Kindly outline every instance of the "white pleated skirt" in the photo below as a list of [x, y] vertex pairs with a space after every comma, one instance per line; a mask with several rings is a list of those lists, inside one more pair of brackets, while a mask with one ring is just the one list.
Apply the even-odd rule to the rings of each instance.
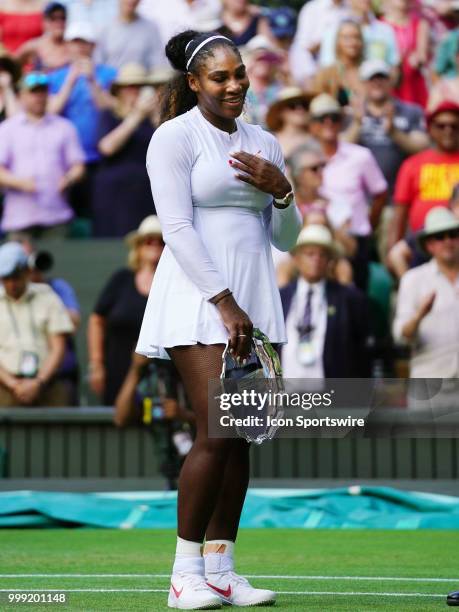
[[[277, 286], [268, 233], [261, 213], [242, 208], [230, 207], [212, 208], [194, 207], [193, 226], [200, 236], [211, 258], [240, 307], [247, 313], [254, 325], [267, 335], [272, 343], [286, 343], [286, 333], [279, 291]], [[228, 333], [222, 322], [217, 307], [205, 299], [177, 262], [167, 245], [157, 267], [147, 303], [136, 351], [148, 357], [168, 359], [166, 348], [200, 343], [205, 344], [227, 344]]]

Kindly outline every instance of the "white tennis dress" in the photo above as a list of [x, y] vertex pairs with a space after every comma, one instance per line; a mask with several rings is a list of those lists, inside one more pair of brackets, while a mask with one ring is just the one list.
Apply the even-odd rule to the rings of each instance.
[[236, 178], [236, 171], [229, 163], [231, 152], [243, 151], [261, 156], [284, 170], [284, 163], [280, 147], [275, 137], [259, 127], [237, 119], [237, 130], [230, 134], [215, 127], [204, 118], [197, 106], [188, 112], [162, 124], [152, 136], [147, 155], [147, 165], [154, 200], [166, 244], [158, 265], [148, 299], [136, 351], [150, 357], [168, 358], [165, 348], [183, 345], [226, 343], [229, 335], [221, 320], [217, 307], [208, 300], [227, 288], [231, 290], [238, 305], [247, 313], [254, 325], [260, 329], [275, 343], [286, 343], [286, 336], [282, 308], [271, 255], [270, 242], [284, 252], [294, 245], [301, 227], [301, 216], [295, 204], [283, 210], [273, 207], [271, 196]]

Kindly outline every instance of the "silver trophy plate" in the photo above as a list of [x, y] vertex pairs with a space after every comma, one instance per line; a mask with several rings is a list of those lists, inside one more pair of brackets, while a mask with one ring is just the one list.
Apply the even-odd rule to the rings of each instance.
[[231, 394], [254, 391], [252, 397], [258, 397], [262, 394], [266, 394], [268, 398], [264, 403], [256, 400], [250, 403], [250, 406], [232, 406], [228, 412], [236, 419], [243, 419], [248, 416], [257, 417], [257, 425], [234, 426], [237, 434], [249, 442], [259, 444], [274, 437], [278, 427], [271, 424], [270, 420], [281, 418], [284, 413], [281, 402], [276, 395], [283, 392], [282, 372], [279, 357], [266, 335], [255, 327], [252, 338], [252, 350], [244, 365], [240, 364], [231, 354], [228, 343], [222, 355], [222, 370], [220, 375], [222, 392]]

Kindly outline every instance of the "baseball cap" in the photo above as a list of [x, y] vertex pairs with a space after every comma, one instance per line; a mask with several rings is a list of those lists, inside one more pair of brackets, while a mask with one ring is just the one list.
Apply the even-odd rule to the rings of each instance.
[[70, 41], [78, 39], [93, 43], [97, 42], [97, 37], [94, 29], [90, 22], [72, 22], [68, 27], [65, 33], [64, 37], [66, 41]]
[[0, 248], [0, 278], [8, 277], [18, 270], [28, 268], [28, 257], [22, 245], [17, 242], [9, 242], [4, 244]]
[[20, 85], [20, 89], [29, 91], [38, 88], [49, 88], [49, 80], [48, 76], [44, 73], [38, 72], [30, 72], [21, 79]]
[[388, 64], [382, 60], [376, 59], [371, 60], [366, 60], [361, 66], [359, 71], [360, 79], [363, 81], [367, 81], [377, 75], [382, 75], [388, 77], [390, 76], [390, 68]]
[[274, 36], [278, 38], [291, 37], [295, 35], [297, 18], [296, 13], [291, 7], [281, 7], [279, 8], [270, 10], [268, 14], [269, 25]]
[[459, 114], [459, 103], [455, 101], [451, 100], [443, 100], [436, 106], [428, 111], [426, 118], [428, 124], [430, 124], [435, 117], [437, 115], [443, 112], [453, 112]]
[[67, 10], [65, 5], [60, 2], [54, 1], [50, 1], [52, 2], [47, 3], [43, 11], [44, 16], [47, 17], [57, 10], [64, 12], [66, 16], [67, 14]]

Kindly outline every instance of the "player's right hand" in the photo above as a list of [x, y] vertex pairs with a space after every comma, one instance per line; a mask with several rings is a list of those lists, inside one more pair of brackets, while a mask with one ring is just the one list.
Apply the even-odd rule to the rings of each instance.
[[229, 333], [230, 350], [233, 356], [237, 360], [242, 361], [250, 355], [253, 329], [253, 324], [249, 317], [238, 305], [231, 294], [219, 300], [216, 306], [218, 309], [224, 324]]

